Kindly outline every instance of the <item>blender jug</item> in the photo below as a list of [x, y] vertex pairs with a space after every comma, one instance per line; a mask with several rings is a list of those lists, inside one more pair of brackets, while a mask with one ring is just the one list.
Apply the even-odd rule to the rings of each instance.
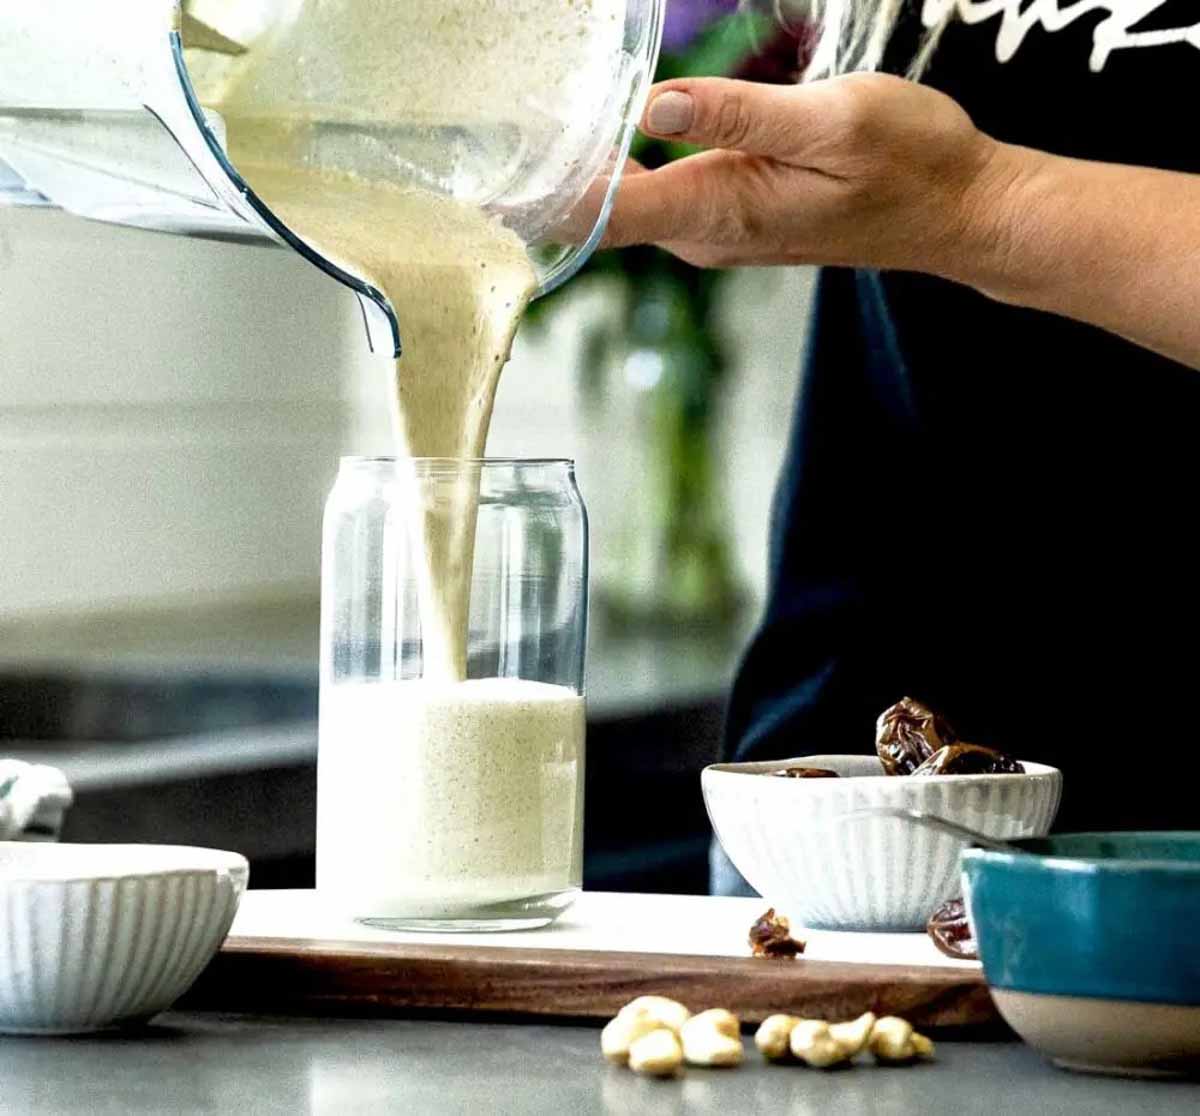
[[125, 0], [40, 0], [0, 5], [0, 197], [52, 205], [87, 218], [188, 236], [275, 241], [291, 248], [359, 295], [372, 346], [400, 349], [402, 326], [386, 297], [361, 276], [353, 275], [295, 233], [254, 191], [230, 155], [231, 146], [251, 154], [260, 128], [287, 137], [289, 156], [304, 166], [438, 191], [502, 219], [526, 244], [544, 294], [578, 270], [601, 237], [658, 53], [664, 0], [589, 0], [560, 6], [529, 0]]

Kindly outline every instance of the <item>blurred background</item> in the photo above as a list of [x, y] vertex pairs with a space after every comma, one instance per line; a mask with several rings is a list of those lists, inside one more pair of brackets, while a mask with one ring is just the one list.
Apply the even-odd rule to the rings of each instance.
[[[311, 886], [314, 843], [320, 516], [340, 454], [390, 452], [387, 418], [388, 355], [369, 352], [355, 299], [283, 249], [188, 240], [83, 222], [42, 204], [0, 167], [0, 754], [61, 766], [78, 793], [65, 839], [186, 842], [240, 849], [251, 858], [256, 886]], [[573, 457], [591, 515], [593, 560], [586, 886], [596, 889], [705, 891], [709, 835], [697, 773], [717, 757], [726, 690], [763, 599], [771, 497], [785, 442], [807, 326], [812, 276], [807, 270], [701, 273], [649, 249], [598, 256], [578, 279], [534, 309], [503, 377], [488, 451], [494, 456]], [[803, 39], [769, 18], [733, 14], [737, 0], [672, 0], [661, 76], [726, 73], [769, 82], [795, 80]], [[642, 143], [634, 154], [649, 167], [688, 153], [683, 148]]]

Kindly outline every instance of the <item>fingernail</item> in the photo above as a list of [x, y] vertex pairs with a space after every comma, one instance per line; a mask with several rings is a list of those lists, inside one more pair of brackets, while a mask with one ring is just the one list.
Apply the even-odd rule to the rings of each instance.
[[677, 91], [668, 91], [657, 96], [650, 104], [646, 119], [647, 128], [656, 134], [667, 135], [684, 133], [689, 130], [694, 120], [695, 108], [694, 101], [691, 95]]

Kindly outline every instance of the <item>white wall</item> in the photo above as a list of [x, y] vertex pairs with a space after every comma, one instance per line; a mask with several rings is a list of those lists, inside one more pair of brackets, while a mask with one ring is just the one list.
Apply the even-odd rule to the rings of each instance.
[[330, 297], [327, 283], [286, 251], [191, 241], [82, 222], [54, 211], [0, 208], [0, 616], [93, 609], [153, 598], [268, 592], [300, 583], [315, 584], [320, 510], [348, 416], [343, 370], [359, 349], [363, 332], [354, 302]]
[[[249, 596], [316, 591], [321, 506], [341, 452], [388, 452], [386, 394], [389, 354], [370, 355], [354, 298], [283, 250], [194, 241], [86, 223], [56, 212], [0, 208], [0, 619], [89, 611], [181, 598]], [[809, 273], [757, 272], [738, 276], [729, 303], [729, 328], [738, 359], [727, 403], [726, 464], [730, 512], [745, 580], [761, 588], [769, 501], [785, 436], [807, 316]], [[577, 338], [587, 305], [558, 319], [548, 338], [522, 338], [502, 384], [489, 452], [509, 456], [570, 456], [580, 459], [581, 484], [593, 514], [594, 547], [603, 548], [621, 506], [589, 441], [577, 394]]]

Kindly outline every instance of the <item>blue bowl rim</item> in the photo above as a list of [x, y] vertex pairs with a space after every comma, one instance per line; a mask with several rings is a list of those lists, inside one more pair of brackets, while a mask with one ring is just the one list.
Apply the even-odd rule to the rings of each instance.
[[[1150, 859], [1145, 858], [1073, 856], [1065, 853], [1011, 852], [974, 846], [964, 849], [962, 855], [964, 865], [969, 861], [1015, 868], [1027, 868], [1032, 865], [1051, 872], [1119, 873], [1152, 871], [1183, 875], [1200, 875], [1200, 860]], [[1175, 839], [1196, 844], [1200, 850], [1200, 830], [1144, 831], [1092, 831], [1056, 834], [1040, 837], [1011, 839], [1010, 843], [1018, 847], [1062, 838], [1127, 839], [1152, 838], [1156, 840]]]

